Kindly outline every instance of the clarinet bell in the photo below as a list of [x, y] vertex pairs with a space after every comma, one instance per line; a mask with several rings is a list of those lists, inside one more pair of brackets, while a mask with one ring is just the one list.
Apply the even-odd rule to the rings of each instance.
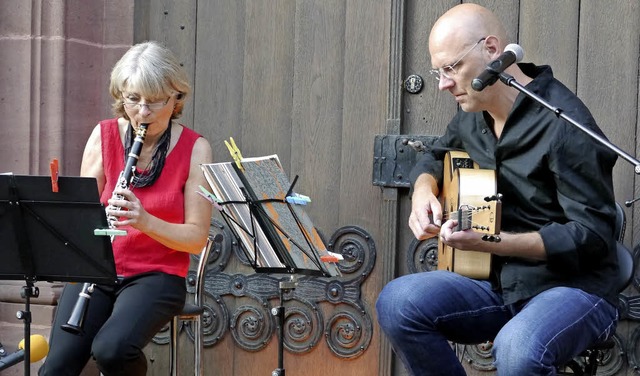
[[69, 333], [76, 335], [84, 335], [84, 329], [83, 331], [85, 317], [87, 312], [90, 300], [90, 294], [83, 289], [78, 298], [75, 304], [70, 317], [66, 324], [61, 325], [61, 329]]

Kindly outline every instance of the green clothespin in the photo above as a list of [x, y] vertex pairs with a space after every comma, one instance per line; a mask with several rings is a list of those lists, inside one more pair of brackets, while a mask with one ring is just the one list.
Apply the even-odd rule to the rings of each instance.
[[201, 185], [199, 185], [199, 187], [200, 191], [196, 191], [196, 193], [200, 195], [204, 198], [218, 210], [221, 211], [223, 210], [221, 205], [219, 204], [223, 202], [218, 198], [216, 196]]

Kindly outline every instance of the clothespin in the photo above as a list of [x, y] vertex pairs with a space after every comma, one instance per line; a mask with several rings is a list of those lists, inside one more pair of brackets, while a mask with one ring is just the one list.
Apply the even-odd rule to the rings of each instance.
[[234, 139], [230, 136], [230, 141], [224, 141], [231, 155], [235, 162], [237, 167], [242, 171], [244, 171], [244, 169], [241, 163], [243, 157], [239, 149], [235, 143]]
[[311, 201], [309, 197], [304, 195], [299, 194], [294, 192], [290, 195], [286, 197], [286, 201], [291, 204], [304, 205], [305, 205]]
[[327, 251], [327, 254], [320, 257], [321, 262], [326, 262], [337, 263], [343, 260], [344, 260], [344, 258], [342, 254]]
[[220, 211], [222, 210], [222, 206], [220, 204], [222, 201], [218, 198], [216, 196], [201, 185], [199, 185], [199, 187], [200, 191], [196, 191], [196, 194], [197, 193], [204, 198], [213, 205], [216, 209]]
[[59, 167], [58, 160], [54, 158], [50, 163], [50, 170], [52, 187], [52, 191], [54, 192], [58, 192], [59, 190], [58, 182], [59, 172]]
[[127, 231], [126, 230], [112, 229], [94, 229], [94, 235], [99, 236], [123, 236], [127, 235]]

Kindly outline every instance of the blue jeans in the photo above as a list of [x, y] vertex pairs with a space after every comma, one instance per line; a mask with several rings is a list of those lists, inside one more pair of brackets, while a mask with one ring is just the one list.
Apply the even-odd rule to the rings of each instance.
[[493, 340], [493, 354], [498, 375], [556, 375], [556, 366], [563, 365], [596, 341], [605, 339], [614, 333], [618, 315], [616, 307], [603, 299], [574, 288], [558, 287], [547, 290], [524, 302], [505, 306], [499, 293], [492, 290], [489, 282], [473, 280], [454, 273], [443, 271], [432, 271], [403, 276], [392, 281], [381, 291], [376, 306], [379, 324], [391, 343], [396, 353], [410, 373], [417, 376], [434, 375], [465, 375], [465, 371], [448, 341], [464, 344], [476, 344]]

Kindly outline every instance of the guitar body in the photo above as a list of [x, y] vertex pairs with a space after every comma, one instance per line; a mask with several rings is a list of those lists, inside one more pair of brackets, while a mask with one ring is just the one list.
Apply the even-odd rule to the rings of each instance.
[[[498, 197], [495, 170], [480, 169], [465, 152], [451, 151], [446, 154], [444, 162], [444, 172], [443, 189], [440, 197], [444, 219], [458, 219], [458, 227], [455, 231], [470, 229], [493, 236], [499, 235], [501, 204]], [[438, 246], [438, 270], [446, 270], [477, 279], [488, 279], [491, 271], [491, 253], [461, 250], [450, 247], [439, 241]], [[495, 199], [487, 201], [491, 196]]]

